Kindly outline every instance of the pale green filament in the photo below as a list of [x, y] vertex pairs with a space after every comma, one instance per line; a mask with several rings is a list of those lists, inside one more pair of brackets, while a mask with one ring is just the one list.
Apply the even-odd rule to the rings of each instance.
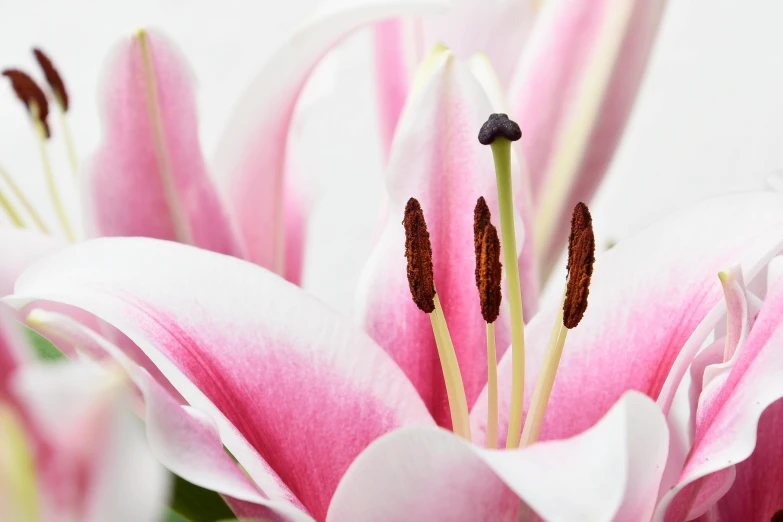
[[62, 103], [60, 101], [58, 104], [60, 115], [61, 132], [64, 139], [69, 161], [74, 177], [78, 176], [78, 160], [75, 147], [67, 120], [67, 115]]
[[494, 323], [487, 323], [486, 327], [487, 345], [488, 369], [488, 380], [487, 384], [488, 398], [488, 413], [486, 435], [486, 446], [490, 449], [496, 449], [498, 445], [498, 395], [497, 372], [497, 361]]
[[51, 233], [49, 229], [28, 199], [26, 197], [23, 192], [10, 175], [1, 165], [0, 168], [0, 176], [13, 194], [42, 233], [48, 234]]
[[68, 240], [72, 242], [75, 241], [75, 236], [69, 221], [60, 197], [49, 158], [47, 147], [47, 136], [44, 124], [40, 118], [40, 113], [38, 107], [32, 102], [30, 106], [33, 122], [36, 132], [46, 181], [53, 206], [58, 219]]
[[500, 217], [500, 224], [507, 283], [508, 300], [511, 318], [512, 354], [512, 394], [506, 448], [518, 448], [521, 433], [524, 398], [525, 351], [524, 344], [524, 323], [514, 223], [513, 192], [511, 178], [511, 141], [498, 136], [491, 144], [496, 172]]

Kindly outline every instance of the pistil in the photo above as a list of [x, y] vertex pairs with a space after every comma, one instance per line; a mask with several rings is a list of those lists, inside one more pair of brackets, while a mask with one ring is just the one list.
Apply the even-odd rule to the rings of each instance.
[[431, 245], [425, 219], [419, 202], [414, 198], [410, 198], [406, 205], [403, 223], [405, 228], [406, 240], [407, 276], [412, 297], [418, 308], [429, 315], [442, 369], [454, 432], [469, 441], [471, 437], [467, 402], [462, 379], [453, 345], [442, 308], [435, 289]]
[[591, 217], [585, 204], [580, 203], [575, 207], [572, 219], [568, 248], [567, 279], [563, 302], [553, 329], [549, 344], [533, 395], [523, 431], [521, 445], [524, 447], [537, 442], [543, 423], [544, 417], [565, 343], [568, 331], [578, 325], [586, 311], [590, 280], [593, 272], [595, 244]]
[[479, 132], [479, 142], [485, 145], [491, 145], [496, 173], [502, 241], [508, 288], [508, 300], [511, 319], [512, 353], [512, 394], [506, 448], [515, 448], [519, 445], [524, 399], [525, 352], [524, 343], [524, 323], [514, 224], [513, 192], [511, 178], [511, 142], [521, 139], [521, 131], [518, 125], [503, 114], [492, 114]]

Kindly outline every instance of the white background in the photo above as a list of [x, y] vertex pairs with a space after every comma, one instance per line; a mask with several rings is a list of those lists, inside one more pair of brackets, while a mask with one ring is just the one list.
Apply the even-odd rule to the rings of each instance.
[[[592, 205], [599, 239], [619, 239], [665, 212], [713, 194], [764, 186], [764, 179], [783, 165], [783, 3], [776, 0], [670, 0], [646, 80], [629, 126], [606, 181]], [[71, 125], [80, 154], [85, 159], [98, 143], [100, 132], [96, 103], [102, 61], [112, 44], [142, 26], [163, 28], [188, 55], [199, 83], [200, 133], [206, 156], [210, 157], [236, 100], [265, 59], [319, 0], [261, 1], [222, 0], [218, 1], [135, 0], [131, 2], [0, 0], [0, 67], [19, 66], [35, 71], [29, 49], [36, 44], [48, 51], [64, 75], [73, 99]], [[355, 35], [328, 57], [308, 89], [309, 103], [303, 104], [294, 131], [301, 134], [303, 148], [294, 152], [321, 195], [312, 217], [305, 286], [324, 300], [348, 313], [352, 307], [353, 289], [372, 242], [375, 212], [382, 185], [380, 149], [375, 139], [375, 113], [370, 39], [367, 31]], [[0, 162], [33, 194], [43, 210], [46, 206], [39, 158], [23, 111], [3, 81], [0, 85]], [[66, 182], [69, 174], [62, 146], [53, 146], [56, 168]], [[357, 206], [358, 221], [349, 220], [351, 203]]]

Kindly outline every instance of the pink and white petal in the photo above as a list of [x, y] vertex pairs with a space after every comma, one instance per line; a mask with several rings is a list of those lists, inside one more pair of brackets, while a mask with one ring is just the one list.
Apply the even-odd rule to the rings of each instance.
[[[704, 340], [724, 313], [723, 296], [716, 274], [727, 266], [738, 264], [743, 267], [745, 280], [751, 280], [771, 258], [783, 249], [783, 198], [770, 193], [744, 193], [709, 200], [669, 216], [598, 256], [590, 290], [589, 305], [581, 324], [570, 332], [555, 382], [541, 434], [543, 440], [572, 436], [596, 422], [626, 390], [636, 389], [657, 400], [666, 414], [672, 401], [664, 393], [672, 395]], [[531, 396], [556, 313], [555, 306], [540, 311], [526, 328], [527, 367], [526, 398]], [[505, 433], [510, 397], [510, 356], [508, 352], [499, 366], [501, 433]], [[483, 433], [486, 422], [485, 400], [480, 399], [471, 414], [474, 427]]]
[[200, 147], [194, 82], [189, 65], [174, 44], [159, 31], [139, 33], [120, 42], [105, 66], [101, 103], [103, 128], [103, 140], [87, 166], [83, 189], [87, 232], [93, 236], [142, 236], [173, 240], [240, 257], [243, 251], [228, 214], [208, 173]]
[[[357, 314], [366, 331], [390, 354], [414, 384], [438, 423], [446, 427], [451, 426], [442, 374], [429, 318], [412, 302], [406, 274], [405, 241], [402, 219], [407, 199], [418, 198], [424, 212], [432, 245], [435, 283], [454, 342], [469, 405], [473, 403], [486, 381], [486, 324], [482, 318], [475, 282], [475, 261], [473, 231], [473, 210], [479, 197], [484, 196], [494, 214], [494, 223], [498, 226], [497, 193], [491, 151], [477, 142], [476, 132], [492, 111], [483, 89], [465, 65], [457, 61], [449, 50], [439, 46], [424, 62], [416, 80], [416, 86], [400, 121], [386, 173], [389, 210], [385, 227], [361, 277], [356, 306]], [[509, 341], [508, 316], [504, 308], [497, 322], [497, 345], [503, 352]]]
[[[466, 60], [479, 51], [487, 56], [497, 72], [503, 92], [510, 81], [519, 56], [535, 20], [534, 2], [507, 0], [493, 0], [482, 2], [467, 0], [451, 1], [449, 10], [439, 15], [411, 21], [396, 20], [377, 25], [374, 33], [377, 92], [380, 115], [382, 145], [387, 155], [410, 88], [410, 80], [417, 65], [434, 45], [442, 43], [452, 49], [459, 59]], [[497, 38], [498, 33], [505, 36], [501, 39]]]
[[[470, 0], [453, 0], [449, 10], [441, 14], [418, 20], [418, 37], [419, 57], [435, 44], [444, 43], [451, 49], [460, 60], [466, 60], [478, 51], [487, 55], [504, 87], [509, 85], [521, 53], [531, 32], [537, 21], [537, 10], [534, 1], [492, 0], [477, 2]], [[500, 33], [504, 38], [497, 38]]]
[[169, 497], [169, 475], [151, 455], [140, 426], [129, 410], [130, 404], [127, 383], [115, 369], [103, 368], [93, 364], [64, 361], [54, 364], [30, 364], [14, 374], [13, 389], [31, 422], [31, 428], [44, 442], [47, 451], [39, 454], [37, 466], [42, 497], [43, 520], [70, 520], [76, 518], [90, 522], [107, 520], [153, 522], [160, 520]]
[[736, 520], [766, 522], [772, 519], [773, 515], [783, 507], [783, 474], [778, 464], [783, 460], [783, 440], [780, 436], [780, 430], [783, 425], [783, 401], [779, 400], [767, 408], [760, 417], [755, 448], [749, 458], [736, 465], [736, 476], [729, 490], [715, 505], [710, 520], [714, 522]]
[[[726, 470], [748, 458], [754, 450], [760, 418], [765, 409], [783, 396], [783, 384], [778, 377], [783, 370], [783, 329], [780, 324], [783, 311], [783, 281], [778, 281], [770, 291], [734, 367], [730, 373], [716, 376], [702, 393], [697, 414], [694, 445], [677, 483], [663, 498], [657, 512], [658, 519], [676, 520], [683, 516], [698, 517], [728, 489]], [[704, 491], [715, 493], [705, 496]]]
[[[17, 280], [16, 295], [8, 299], [17, 307], [39, 298], [84, 308], [117, 328], [137, 344], [190, 404], [215, 420], [223, 442], [267, 497], [299, 507], [300, 501], [315, 519], [323, 518], [337, 482], [355, 456], [375, 438], [401, 425], [433, 422], [413, 387], [389, 357], [354, 325], [296, 287], [258, 267], [241, 260], [174, 243], [143, 238], [105, 238], [75, 245], [33, 267]], [[319, 466], [316, 480], [312, 472], [315, 461]]]
[[312, 71], [323, 56], [346, 36], [362, 26], [388, 18], [427, 13], [444, 7], [444, 0], [335, 0], [325, 5], [298, 29], [264, 66], [238, 103], [217, 151], [213, 165], [219, 187], [228, 203], [247, 251], [248, 259], [291, 280], [300, 277], [288, 263], [283, 253], [287, 242], [296, 240], [296, 234], [290, 232], [284, 202], [291, 200], [284, 192], [302, 190], [294, 184], [286, 181], [285, 160], [290, 121], [301, 90]]
[[13, 312], [7, 305], [0, 303], [0, 403], [5, 402], [12, 401], [13, 397], [9, 392], [9, 381], [14, 373], [29, 359], [29, 355], [22, 341], [19, 329], [20, 325], [13, 319]]
[[536, 241], [542, 273], [547, 276], [563, 247], [572, 208], [577, 202], [589, 200], [603, 177], [621, 136], [641, 81], [663, 11], [665, 0], [578, 0], [548, 0], [542, 8], [510, 88], [511, 113], [523, 130], [522, 144], [528, 161], [536, 211]]
[[284, 504], [274, 502], [264, 497], [250, 480], [223, 449], [217, 426], [209, 416], [197, 409], [187, 406], [183, 406], [141, 367], [134, 362], [118, 347], [96, 333], [64, 315], [36, 309], [29, 314], [27, 320], [47, 333], [67, 337], [93, 353], [103, 351], [107, 357], [112, 357], [125, 370], [140, 392], [144, 402], [147, 440], [152, 452], [161, 463], [174, 473], [194, 484], [251, 504], [242, 504], [237, 514], [244, 515], [262, 516], [289, 521], [311, 521], [307, 515]]
[[24, 270], [39, 259], [67, 245], [66, 241], [62, 238], [51, 236], [28, 230], [2, 227], [0, 231], [0, 245], [2, 245], [3, 258], [0, 264], [0, 297], [13, 293], [13, 286], [16, 279]]
[[521, 450], [486, 450], [470, 444], [443, 430], [418, 428], [403, 428], [374, 442], [351, 466], [336, 491], [327, 519], [344, 522], [371, 520], [378, 522], [404, 520], [414, 522], [436, 520], [443, 522], [470, 520], [500, 522], [517, 520], [517, 510], [522, 500], [543, 519], [552, 521], [595, 520], [638, 521], [649, 518], [653, 508], [668, 445], [665, 419], [653, 401], [639, 393], [629, 392], [592, 428], [570, 439], [540, 443]]
[[724, 297], [727, 304], [727, 333], [722, 360], [715, 364], [705, 368], [702, 381], [702, 388], [707, 387], [712, 380], [723, 374], [728, 374], [735, 365], [760, 308], [760, 301], [747, 291], [740, 267], [733, 267], [729, 273], [721, 274], [721, 282], [724, 288]]
[[379, 128], [381, 144], [384, 154], [388, 158], [396, 128], [407, 98], [410, 85], [410, 78], [415, 68], [416, 57], [407, 37], [408, 26], [402, 20], [396, 19], [377, 24], [374, 30], [376, 94], [378, 105]]

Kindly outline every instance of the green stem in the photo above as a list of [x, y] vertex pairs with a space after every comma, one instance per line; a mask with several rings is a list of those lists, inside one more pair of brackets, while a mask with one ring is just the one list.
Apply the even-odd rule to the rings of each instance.
[[512, 392], [506, 448], [518, 448], [521, 435], [522, 421], [522, 413], [524, 405], [524, 379], [525, 371], [524, 324], [514, 223], [513, 193], [511, 179], [511, 142], [505, 138], [499, 137], [491, 144], [496, 172], [500, 218], [502, 245], [507, 282], [507, 290], [511, 321], [512, 351]]

